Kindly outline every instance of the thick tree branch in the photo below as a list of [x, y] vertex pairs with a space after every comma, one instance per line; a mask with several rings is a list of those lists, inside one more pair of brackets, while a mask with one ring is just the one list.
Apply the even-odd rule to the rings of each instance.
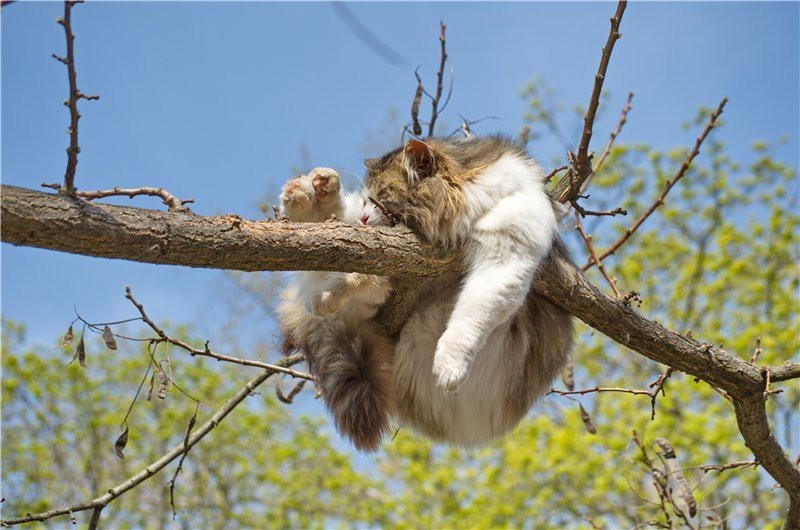
[[459, 266], [457, 256], [421, 242], [409, 229], [394, 227], [369, 228], [336, 222], [296, 224], [278, 221], [249, 221], [236, 216], [203, 217], [176, 212], [164, 212], [128, 207], [89, 203], [78, 199], [4, 185], [0, 189], [2, 193], [2, 241], [18, 245], [37, 247], [85, 255], [143, 262], [246, 271], [281, 270], [316, 270], [360, 272], [406, 278], [437, 274]]

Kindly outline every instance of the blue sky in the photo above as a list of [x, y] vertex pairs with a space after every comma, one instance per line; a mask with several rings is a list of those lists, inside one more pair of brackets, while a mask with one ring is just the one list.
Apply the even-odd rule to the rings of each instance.
[[[88, 94], [99, 93], [100, 101], [81, 103], [80, 154], [76, 183], [80, 189], [161, 185], [180, 197], [196, 199], [193, 210], [201, 214], [234, 213], [257, 220], [261, 201], [275, 202], [280, 184], [295, 170], [321, 165], [336, 167], [355, 185], [365, 157], [391, 145], [393, 135], [384, 130], [392, 108], [406, 121], [415, 87], [413, 70], [418, 64], [430, 90], [439, 61], [439, 20], [446, 22], [448, 51], [455, 74], [455, 90], [443, 120], [454, 129], [460, 113], [471, 119], [497, 116], [474, 127], [477, 132], [519, 133], [526, 104], [519, 96], [524, 84], [537, 75], [557, 90], [564, 102], [586, 105], [615, 3], [351, 3], [350, 9], [358, 19], [408, 62], [405, 68], [394, 67], [357, 39], [328, 3], [88, 2], [73, 9], [79, 88]], [[633, 3], [628, 6], [605, 86], [610, 95], [606, 112], [596, 124], [593, 149], [601, 150], [629, 91], [636, 91], [634, 107], [620, 142], [644, 142], [661, 149], [694, 143], [694, 136], [680, 127], [701, 105], [714, 106], [725, 96], [730, 97], [721, 138], [739, 161], [747, 161], [752, 140], [790, 139], [776, 154], [797, 167], [800, 3], [681, 3]], [[219, 272], [89, 258], [2, 244], [2, 314], [28, 326], [30, 339], [51, 345], [72, 318], [75, 305], [93, 321], [134, 317], [133, 308], [122, 298], [127, 284], [155, 318], [196, 323], [210, 334], [219, 317], [218, 291], [226, 286]], [[2, 10], [2, 182], [36, 189], [41, 182], [60, 182], [65, 170], [68, 114], [62, 103], [67, 94], [66, 68], [49, 56], [64, 53], [64, 34], [54, 20], [64, 11], [61, 3], [21, 1]], [[563, 147], [550, 137], [531, 144], [530, 153], [546, 162], [563, 155]], [[255, 335], [265, 330], [263, 312], [241, 325]], [[132, 204], [146, 208], [163, 208], [157, 199], [138, 198]]]

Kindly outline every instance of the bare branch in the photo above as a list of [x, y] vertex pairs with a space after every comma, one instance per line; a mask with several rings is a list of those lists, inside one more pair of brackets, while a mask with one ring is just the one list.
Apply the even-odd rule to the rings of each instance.
[[[711, 114], [708, 122], [701, 134], [697, 139], [694, 147], [690, 152], [673, 178], [666, 182], [661, 192], [655, 201], [634, 223], [631, 227], [627, 229], [620, 238], [605, 251], [600, 254], [599, 258], [601, 261], [615, 252], [621, 247], [656, 209], [665, 202], [664, 200], [671, 189], [686, 173], [695, 157], [699, 154], [700, 147], [710, 132], [714, 127], [719, 116], [722, 114], [724, 107], [728, 100], [725, 97], [720, 103], [716, 110]], [[591, 261], [582, 266], [584, 271], [592, 267], [594, 263]]]
[[611, 27], [607, 41], [602, 51], [600, 64], [595, 79], [593, 90], [584, 120], [584, 125], [580, 143], [574, 165], [570, 168], [570, 172], [559, 184], [556, 194], [560, 202], [566, 202], [577, 197], [584, 183], [592, 174], [592, 168], [589, 153], [589, 146], [592, 135], [592, 130], [611, 54], [615, 43], [621, 36], [619, 29], [624, 12], [628, 1], [620, 0], [615, 15], [610, 19]]
[[746, 461], [739, 461], [726, 464], [693, 466], [684, 468], [686, 470], [700, 469], [706, 473], [713, 471], [722, 472], [732, 469], [738, 469], [750, 467], [758, 467], [759, 463], [754, 460], [750, 460]]
[[432, 101], [432, 111], [428, 131], [428, 137], [432, 137], [435, 130], [435, 125], [439, 112], [440, 112], [439, 105], [443, 89], [443, 80], [445, 65], [447, 60], [446, 45], [446, 25], [440, 21], [440, 27], [441, 31], [439, 39], [441, 46], [441, 55], [440, 66], [437, 75], [437, 88], [435, 96]]
[[[115, 196], [126, 196], [132, 199], [133, 197], [142, 195], [151, 196], [157, 196], [161, 198], [164, 204], [168, 207], [169, 211], [189, 211], [184, 204], [194, 203], [194, 199], [179, 199], [164, 189], [151, 187], [129, 188], [123, 188], [115, 187], [110, 190], [84, 191], [77, 191], [73, 194], [88, 201], [97, 199]], [[41, 187], [51, 188], [62, 193], [62, 185], [55, 183], [41, 183]]]
[[761, 355], [762, 351], [761, 344], [761, 338], [762, 337], [758, 336], [755, 341], [755, 347], [754, 352], [750, 360], [750, 364], [755, 364], [757, 359]]
[[67, 48], [67, 58], [60, 57], [53, 54], [55, 58], [67, 66], [69, 83], [69, 98], [64, 103], [70, 109], [70, 125], [68, 130], [70, 137], [70, 145], [67, 149], [68, 159], [64, 182], [64, 194], [73, 195], [75, 191], [74, 181], [80, 148], [78, 142], [78, 123], [81, 116], [76, 105], [79, 99], [96, 100], [100, 97], [96, 95], [87, 95], [79, 91], [77, 86], [74, 49], [74, 41], [75, 37], [72, 31], [71, 20], [71, 11], [73, 6], [78, 3], [82, 3], [83, 0], [67, 0], [64, 4], [64, 17], [56, 21], [63, 26], [65, 32]]
[[622, 295], [619, 290], [615, 279], [610, 276], [602, 262], [598, 257], [593, 246], [590, 235], [587, 235], [583, 228], [579, 211], [576, 210], [575, 214], [576, 224], [576, 228], [583, 239], [592, 259], [598, 266], [601, 272], [608, 282], [618, 299], [622, 299]]
[[144, 310], [143, 305], [136, 301], [131, 292], [131, 288], [126, 286], [126, 297], [135, 306], [142, 316], [142, 320], [156, 332], [159, 337], [157, 340], [169, 343], [181, 348], [188, 352], [193, 356], [198, 355], [212, 358], [222, 361], [248, 366], [254, 366], [308, 380], [314, 381], [316, 379], [309, 374], [296, 371], [290, 368], [279, 365], [266, 363], [247, 359], [237, 358], [217, 353], [210, 350], [207, 342], [204, 349], [195, 348], [183, 341], [171, 337], [162, 329], [149, 318]]
[[618, 387], [602, 387], [596, 386], [596, 387], [580, 390], [564, 391], [552, 388], [544, 395], [557, 394], [561, 396], [578, 395], [584, 395], [588, 393], [602, 393], [607, 392], [626, 393], [636, 395], [644, 395], [651, 396], [651, 392], [646, 390], [631, 389]]
[[627, 215], [627, 210], [620, 207], [614, 209], [609, 211], [597, 211], [587, 210], [582, 207], [577, 203], [577, 198], [569, 203], [574, 207], [576, 211], [580, 216], [584, 218], [588, 216], [609, 216], [613, 217], [617, 215]]
[[591, 178], [594, 174], [598, 173], [610, 152], [617, 137], [620, 133], [627, 120], [627, 116], [632, 107], [632, 100], [634, 96], [634, 92], [630, 92], [627, 99], [626, 104], [621, 113], [620, 119], [615, 130], [611, 132], [609, 140], [593, 168], [592, 175], [581, 185], [580, 193], [584, 192]]
[[[545, 177], [544, 183], [549, 183], [556, 174], [564, 170], [568, 169], [568, 165], [566, 165], [555, 168]], [[524, 140], [520, 140], [524, 142], [522, 143], [527, 143], [527, 135]], [[530, 129], [528, 127], [528, 133]], [[525, 132], [524, 129], [523, 132]]]

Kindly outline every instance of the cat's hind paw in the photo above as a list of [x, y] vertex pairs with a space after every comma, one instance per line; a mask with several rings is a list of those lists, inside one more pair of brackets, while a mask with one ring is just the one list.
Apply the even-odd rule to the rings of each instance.
[[335, 314], [341, 307], [343, 303], [343, 300], [341, 296], [337, 296], [330, 291], [323, 291], [315, 297], [312, 307], [312, 313], [317, 316], [324, 317]]

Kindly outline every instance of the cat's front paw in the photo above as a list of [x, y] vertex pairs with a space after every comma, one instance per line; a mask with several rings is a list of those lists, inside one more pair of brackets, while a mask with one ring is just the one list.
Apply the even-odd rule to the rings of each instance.
[[289, 180], [283, 187], [280, 196], [281, 207], [280, 212], [295, 221], [302, 221], [314, 205], [315, 193], [312, 183], [312, 179], [305, 175], [299, 175]]
[[330, 168], [319, 167], [312, 170], [308, 175], [312, 182], [313, 189], [316, 195], [317, 200], [319, 204], [323, 208], [337, 201], [340, 189], [340, 181], [338, 173], [334, 170]]
[[466, 380], [469, 374], [470, 362], [469, 354], [460, 351], [460, 348], [454, 345], [450, 345], [440, 340], [435, 352], [433, 362], [433, 375], [437, 386], [449, 394], [457, 394], [459, 388]]

